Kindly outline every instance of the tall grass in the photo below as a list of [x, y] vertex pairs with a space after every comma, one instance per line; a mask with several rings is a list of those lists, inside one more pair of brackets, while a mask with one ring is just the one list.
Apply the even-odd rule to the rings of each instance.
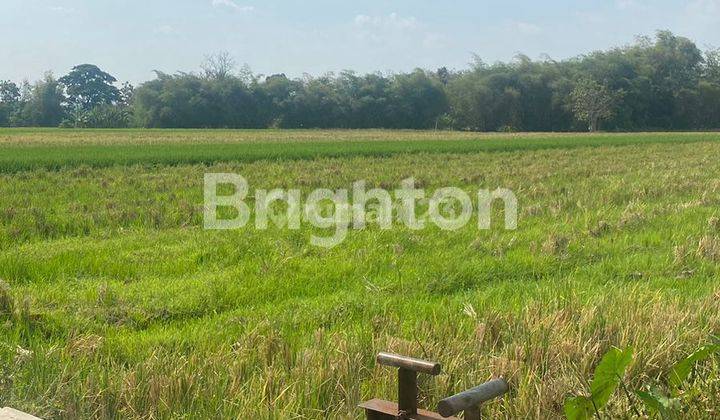
[[[547, 139], [563, 147], [537, 147], [542, 138], [490, 139], [467, 143], [512, 144], [509, 149], [443, 149], [439, 142], [420, 153], [324, 155], [328, 142], [284, 151], [271, 159], [192, 164], [174, 161], [172, 165], [123, 164], [122, 157], [110, 166], [66, 163], [57, 167], [19, 166], [0, 176], [0, 402], [49, 418], [362, 418], [355, 404], [370, 397], [395, 397], [394, 373], [373, 364], [374, 353], [387, 350], [443, 362], [444, 374], [421, 380], [421, 405], [433, 407], [439, 399], [500, 374], [512, 382], [512, 394], [483, 408], [487, 416], [511, 418], [555, 418], [561, 416], [566, 396], [580, 390], [602, 355], [612, 346], [636, 348], [636, 357], [628, 372], [628, 385], [645, 384], [720, 331], [720, 292], [717, 262], [720, 148], [716, 141], [671, 141], [673, 135], [644, 136], [632, 141], [598, 136], [605, 143], [582, 148], [597, 137]], [[299, 187], [305, 193], [314, 188], [347, 188], [358, 178], [391, 190], [409, 175], [428, 190], [451, 185], [466, 189], [505, 187], [514, 190], [522, 205], [518, 231], [499, 230], [499, 213], [490, 232], [469, 226], [456, 232], [365, 229], [351, 232], [345, 243], [327, 251], [308, 244], [313, 229], [217, 232], [201, 230], [202, 178], [205, 171], [238, 172], [248, 179], [252, 188]], [[698, 365], [703, 393], [691, 398], [686, 417], [718, 417], [720, 388], [718, 359]], [[624, 399], [613, 399], [605, 414], [619, 418], [628, 414]], [[321, 150], [322, 157], [295, 159], [297, 150]]]

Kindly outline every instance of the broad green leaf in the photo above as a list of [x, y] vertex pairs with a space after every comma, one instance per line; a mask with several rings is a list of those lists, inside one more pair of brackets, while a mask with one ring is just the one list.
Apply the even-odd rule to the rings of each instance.
[[591, 384], [591, 398], [598, 410], [602, 409], [607, 403], [624, 376], [627, 367], [633, 359], [633, 349], [629, 347], [624, 351], [617, 348], [613, 348], [604, 355], [600, 363], [596, 368], [593, 380]]
[[645, 406], [648, 411], [652, 414], [663, 411], [664, 407], [661, 401], [654, 395], [650, 393], [642, 391], [635, 391], [636, 395], [638, 396]]
[[673, 418], [672, 411], [673, 410], [678, 408], [678, 400], [676, 399], [669, 398], [656, 391], [647, 392], [641, 391], [635, 391], [636, 394], [641, 400], [650, 414], [654, 414], [659, 413], [662, 419], [668, 419]]
[[688, 378], [695, 364], [700, 361], [707, 359], [712, 354], [720, 350], [720, 345], [710, 345], [708, 346], [704, 346], [676, 364], [672, 369], [669, 376], [670, 385], [675, 388], [679, 388]]
[[577, 396], [566, 400], [564, 407], [565, 414], [568, 420], [586, 420], [592, 417], [595, 412], [595, 410], [591, 399], [583, 396]]

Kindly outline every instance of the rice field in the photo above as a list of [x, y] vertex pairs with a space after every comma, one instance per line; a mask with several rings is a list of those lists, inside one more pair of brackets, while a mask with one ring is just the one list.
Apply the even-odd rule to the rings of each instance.
[[[433, 408], [440, 399], [499, 375], [509, 379], [511, 394], [483, 408], [489, 418], [561, 418], [566, 397], [583, 392], [599, 359], [611, 346], [636, 349], [625, 381], [632, 387], [664, 386], [670, 366], [703, 344], [715, 342], [720, 331], [720, 133], [597, 134], [493, 134], [399, 131], [203, 131], [151, 130], [99, 131], [2, 129], [0, 141], [0, 406], [11, 406], [44, 418], [236, 418], [240, 419], [363, 418], [356, 404], [372, 397], [395, 398], [395, 372], [373, 364], [376, 352], [389, 351], [442, 362], [443, 375], [421, 379], [421, 406]], [[479, 231], [473, 223], [458, 231], [394, 229], [351, 230], [342, 245], [328, 249], [310, 246], [308, 238], [317, 228], [219, 231], [203, 230], [203, 175], [210, 171], [242, 174], [253, 189], [300, 188], [304, 194], [316, 188], [350, 188], [355, 180], [366, 180], [369, 187], [393, 189], [410, 176], [426, 190], [452, 186], [471, 192], [481, 188], [511, 188], [521, 206], [518, 230], [503, 230], [501, 209], [495, 208], [492, 229]], [[715, 357], [698, 365], [681, 403], [685, 418], [720, 417], [720, 359]], [[628, 417], [637, 401], [617, 393], [604, 414], [610, 417]]]

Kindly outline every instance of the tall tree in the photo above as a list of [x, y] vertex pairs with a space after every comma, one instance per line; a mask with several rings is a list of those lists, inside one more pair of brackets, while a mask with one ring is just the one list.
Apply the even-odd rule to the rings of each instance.
[[23, 97], [24, 100], [15, 125], [28, 126], [35, 126], [54, 127], [58, 126], [64, 117], [63, 103], [65, 99], [61, 87], [58, 82], [51, 73], [47, 73], [44, 78], [30, 87], [28, 92]]
[[134, 87], [130, 82], [125, 82], [122, 86], [119, 91], [119, 95], [118, 104], [121, 107], [126, 108], [130, 106], [132, 99], [134, 95]]
[[573, 109], [577, 118], [589, 122], [589, 131], [594, 132], [599, 130], [600, 120], [609, 118], [614, 115], [615, 108], [619, 94], [610, 91], [606, 85], [601, 84], [594, 80], [590, 79], [582, 79], [577, 84], [571, 94]]
[[703, 72], [703, 75], [708, 82], [713, 83], [720, 85], [720, 49], [716, 49], [708, 50], [705, 54], [705, 64]]
[[19, 88], [14, 82], [8, 81], [0, 81], [0, 102], [7, 103], [16, 103], [19, 101], [21, 93]]
[[430, 78], [423, 70], [417, 69], [410, 73], [395, 75], [392, 79], [389, 89], [389, 102], [388, 111], [391, 116], [391, 128], [406, 128], [421, 129], [435, 127], [439, 118], [447, 109], [448, 104], [446, 94], [440, 81]]
[[10, 81], [0, 81], [0, 126], [6, 126], [10, 125], [11, 120], [18, 109], [21, 93], [19, 87], [14, 83]]
[[64, 87], [67, 93], [68, 99], [72, 106], [79, 106], [85, 110], [90, 110], [96, 106], [116, 103], [120, 98], [120, 91], [113, 85], [118, 79], [100, 69], [96, 66], [91, 64], [83, 64], [74, 67], [69, 74], [59, 79], [59, 81]]

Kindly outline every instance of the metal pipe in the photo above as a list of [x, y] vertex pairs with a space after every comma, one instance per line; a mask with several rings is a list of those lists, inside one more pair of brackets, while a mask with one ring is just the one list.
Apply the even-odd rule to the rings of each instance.
[[440, 401], [438, 405], [438, 412], [444, 417], [449, 417], [465, 410], [475, 409], [485, 402], [491, 400], [508, 392], [509, 386], [505, 379], [500, 378], [485, 383], [469, 390], [457, 394]]
[[377, 356], [377, 363], [381, 365], [399, 368], [432, 375], [438, 375], [441, 371], [441, 366], [439, 363], [422, 360], [395, 354], [381, 352]]
[[417, 396], [418, 392], [417, 383], [417, 372], [401, 368], [398, 371], [398, 411], [404, 415], [410, 415], [417, 414]]

